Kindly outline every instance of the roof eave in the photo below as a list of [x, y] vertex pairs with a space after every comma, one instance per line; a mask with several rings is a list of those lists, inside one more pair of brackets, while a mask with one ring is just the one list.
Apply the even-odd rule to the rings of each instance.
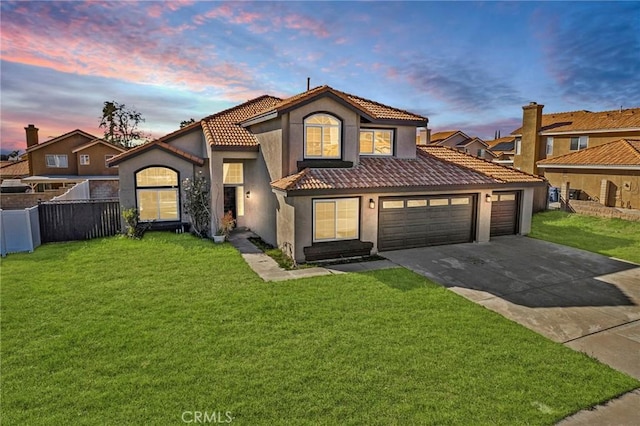
[[618, 170], [640, 170], [640, 165], [608, 165], [604, 164], [600, 165], [596, 164], [537, 164], [537, 167], [541, 168], [558, 169], [585, 169]]
[[276, 118], [281, 114], [276, 110], [272, 110], [255, 117], [242, 121], [238, 123], [240, 126], [245, 128], [250, 126], [271, 120]]

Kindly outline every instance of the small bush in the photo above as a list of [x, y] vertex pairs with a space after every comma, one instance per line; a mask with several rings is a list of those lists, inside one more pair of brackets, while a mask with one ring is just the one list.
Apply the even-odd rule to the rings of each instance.
[[127, 237], [135, 239], [141, 239], [146, 231], [150, 228], [150, 223], [140, 223], [138, 210], [135, 208], [130, 208], [122, 211], [122, 216], [127, 224], [126, 229], [124, 233]]

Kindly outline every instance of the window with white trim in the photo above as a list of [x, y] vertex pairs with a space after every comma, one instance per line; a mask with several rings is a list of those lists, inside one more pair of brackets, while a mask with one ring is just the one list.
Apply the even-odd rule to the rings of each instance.
[[68, 158], [66, 154], [61, 155], [57, 154], [47, 154], [45, 156], [46, 166], [50, 168], [68, 168]]
[[87, 154], [84, 154], [80, 155], [80, 165], [90, 165], [90, 156]]
[[149, 167], [136, 173], [136, 192], [138, 209], [141, 221], [170, 221], [179, 220], [178, 183], [178, 173], [171, 169], [163, 167]]
[[321, 199], [313, 200], [313, 241], [316, 242], [342, 240], [354, 239], [358, 238], [359, 232], [359, 198], [345, 198], [343, 199]]
[[552, 137], [547, 137], [546, 142], [546, 155], [548, 155], [548, 156], [553, 154], [553, 148], [554, 138]]
[[575, 151], [583, 149], [586, 149], [588, 146], [588, 136], [579, 136], [577, 137], [571, 137], [570, 144], [570, 150]]
[[520, 155], [521, 153], [521, 138], [516, 138], [515, 141], [515, 155]]
[[336, 118], [328, 114], [320, 113], [307, 117], [304, 121], [304, 157], [311, 159], [315, 158], [320, 159], [326, 158], [329, 159], [337, 159], [341, 158], [341, 122]]
[[359, 153], [362, 155], [378, 155], [385, 156], [392, 155], [393, 151], [393, 144], [394, 134], [393, 130], [387, 129], [360, 129], [359, 146]]

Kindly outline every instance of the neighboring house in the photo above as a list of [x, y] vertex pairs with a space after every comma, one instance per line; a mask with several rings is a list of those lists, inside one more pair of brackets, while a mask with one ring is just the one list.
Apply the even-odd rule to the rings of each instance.
[[496, 157], [489, 149], [488, 145], [481, 139], [477, 137], [471, 137], [459, 130], [450, 130], [428, 134], [429, 140], [426, 145], [443, 146], [453, 148], [465, 153], [481, 158], [492, 160]]
[[184, 179], [202, 174], [211, 182], [212, 211], [218, 219], [227, 211], [232, 211], [239, 226], [248, 227], [269, 243], [287, 249], [298, 262], [367, 254], [402, 248], [487, 240], [493, 235], [529, 233], [534, 188], [546, 185], [543, 179], [441, 146], [416, 146], [417, 129], [427, 127], [427, 118], [324, 86], [284, 99], [262, 96], [208, 117], [147, 144], [135, 148], [111, 160], [110, 164], [119, 166], [121, 207], [139, 209], [141, 220], [152, 222], [152, 226], [178, 226], [189, 220], [182, 208]]
[[84, 180], [95, 181], [113, 181], [118, 179], [118, 170], [107, 166], [107, 160], [126, 151], [125, 149], [78, 129], [40, 143], [38, 136], [38, 129], [31, 124], [26, 129], [27, 153], [29, 176], [21, 180], [30, 185], [36, 192], [71, 185]]
[[495, 157], [493, 160], [494, 162], [508, 166], [513, 166], [513, 159], [515, 151], [515, 136], [506, 136], [508, 137], [503, 137], [490, 141], [486, 141], [489, 147], [489, 149]]
[[573, 196], [578, 199], [589, 199], [597, 201], [605, 206], [640, 209], [640, 139], [632, 140], [623, 139], [576, 151], [575, 152], [538, 161], [537, 166], [550, 181], [563, 183], [565, 192], [569, 188], [579, 189], [580, 193]]
[[[623, 139], [640, 139], [640, 108], [624, 109], [600, 112], [580, 111], [546, 114], [542, 114], [544, 106], [531, 101], [529, 105], [523, 107], [523, 125], [511, 133], [515, 138], [514, 167], [527, 173], [540, 174], [537, 165], [538, 161], [559, 156]], [[562, 182], [550, 181], [553, 186], [560, 186]]]

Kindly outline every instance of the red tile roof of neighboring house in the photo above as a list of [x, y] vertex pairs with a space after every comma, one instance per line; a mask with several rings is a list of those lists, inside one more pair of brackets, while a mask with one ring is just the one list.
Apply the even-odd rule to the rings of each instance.
[[442, 147], [419, 146], [416, 159], [361, 157], [358, 166], [351, 168], [307, 168], [298, 173], [282, 178], [271, 183], [273, 188], [286, 191], [329, 189], [367, 189], [427, 187], [486, 185], [509, 183], [529, 183], [544, 182], [541, 178], [470, 156], [450, 148]]
[[485, 141], [491, 150], [502, 144], [509, 143], [513, 143], [515, 140], [515, 136], [505, 136], [507, 137], [503, 137], [496, 139], [488, 141]]
[[210, 145], [220, 147], [232, 147], [257, 148], [258, 142], [254, 135], [246, 129], [238, 124], [239, 123], [255, 115], [270, 109], [282, 100], [268, 95], [264, 95], [234, 107], [204, 118], [201, 122], [202, 127], [206, 140]]
[[404, 110], [392, 107], [367, 99], [350, 94], [334, 89], [330, 86], [324, 85], [309, 90], [285, 99], [272, 106], [271, 108], [257, 113], [251, 117], [247, 117], [246, 120], [257, 117], [270, 112], [280, 112], [288, 110], [293, 107], [324, 94], [330, 94], [338, 98], [355, 109], [361, 111], [369, 120], [398, 120], [403, 121], [418, 122], [426, 124], [427, 118]]
[[[566, 132], [608, 130], [624, 130], [633, 129], [640, 130], [640, 108], [633, 108], [629, 109], [596, 112], [584, 111], [586, 110], [547, 114], [542, 114], [541, 133], [552, 134]], [[522, 126], [511, 133], [519, 136], [522, 132]]]
[[29, 168], [27, 160], [20, 160], [13, 162], [8, 162], [11, 164], [6, 164], [0, 167], [0, 178], [4, 179], [19, 178], [29, 176]]
[[73, 154], [88, 148], [97, 144], [102, 144], [115, 149], [121, 152], [125, 152], [127, 150], [121, 146], [117, 145], [114, 144], [103, 139], [98, 138], [80, 146], [79, 146], [72, 150]]
[[468, 137], [462, 131], [458, 130], [450, 130], [448, 131], [444, 131], [432, 133], [430, 136], [430, 140], [429, 144], [434, 145], [439, 145], [447, 139], [459, 133], [466, 137]]
[[632, 140], [622, 139], [620, 140], [581, 150], [560, 156], [546, 159], [537, 162], [538, 167], [585, 166], [603, 166], [607, 167], [634, 166], [640, 166], [640, 140]]
[[46, 146], [50, 145], [75, 134], [79, 134], [88, 138], [91, 140], [99, 139], [97, 137], [90, 134], [79, 129], [76, 129], [69, 132], [38, 144], [31, 147], [27, 148], [26, 152], [31, 152]]
[[135, 147], [108, 160], [108, 166], [114, 166], [131, 157], [138, 155], [151, 149], [160, 149], [183, 158], [188, 161], [199, 166], [204, 165], [205, 160], [198, 156], [189, 153], [175, 147], [159, 140], [155, 140]]

